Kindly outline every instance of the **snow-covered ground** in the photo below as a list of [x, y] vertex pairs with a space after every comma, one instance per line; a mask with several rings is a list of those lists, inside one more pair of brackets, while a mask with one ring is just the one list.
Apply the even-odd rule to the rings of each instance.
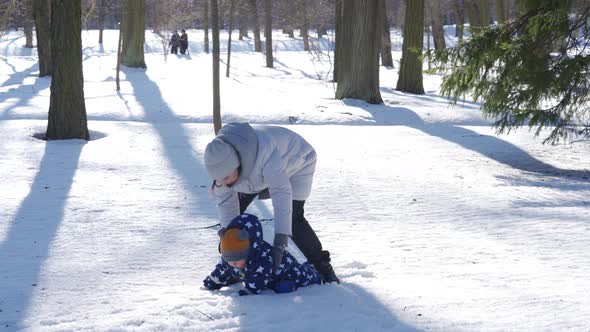
[[[115, 91], [116, 31], [105, 31], [105, 45], [97, 45], [97, 31], [83, 32], [85, 97], [92, 141], [40, 141], [31, 136], [46, 131], [50, 78], [38, 78], [36, 51], [23, 48], [25, 38], [16, 32], [3, 36], [0, 46], [0, 331], [199, 331], [222, 330], [265, 331], [400, 331], [433, 330], [589, 331], [590, 327], [590, 224], [590, 144], [586, 142], [555, 146], [543, 145], [525, 129], [506, 136], [495, 136], [487, 121], [481, 119], [478, 104], [468, 102], [451, 108], [438, 94], [439, 76], [425, 76], [426, 95], [416, 96], [393, 91], [398, 70], [381, 68], [381, 90], [385, 105], [370, 105], [358, 100], [333, 100], [335, 86], [326, 79], [330, 64], [324, 51], [323, 60], [301, 50], [301, 40], [291, 40], [275, 31], [275, 69], [266, 68], [263, 55], [253, 52], [252, 39], [233, 44], [231, 78], [221, 78], [223, 120], [284, 125], [302, 135], [317, 148], [319, 162], [313, 192], [306, 205], [307, 216], [326, 248], [332, 252], [333, 264], [343, 284], [303, 288], [294, 293], [238, 297], [236, 285], [214, 293], [201, 289], [201, 282], [218, 260], [216, 228], [216, 212], [206, 190], [210, 183], [202, 164], [203, 149], [212, 136], [211, 56], [201, 52], [201, 32], [189, 30], [190, 56], [163, 56], [159, 37], [147, 32], [146, 70], [123, 69], [121, 92]], [[271, 206], [258, 200], [249, 211], [265, 219], [272, 218]], [[264, 222], [266, 240], [272, 240], [272, 221]], [[302, 259], [293, 244], [289, 249]], [[223, 53], [222, 75], [226, 72]], [[393, 54], [399, 62], [399, 48]]]

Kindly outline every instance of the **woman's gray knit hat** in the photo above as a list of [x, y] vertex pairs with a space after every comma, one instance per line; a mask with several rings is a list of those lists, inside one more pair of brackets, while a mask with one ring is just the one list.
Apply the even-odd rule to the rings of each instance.
[[215, 138], [207, 145], [204, 156], [205, 164], [209, 176], [215, 180], [219, 181], [231, 174], [230, 173], [238, 168], [240, 164], [237, 153], [233, 147], [219, 138]]

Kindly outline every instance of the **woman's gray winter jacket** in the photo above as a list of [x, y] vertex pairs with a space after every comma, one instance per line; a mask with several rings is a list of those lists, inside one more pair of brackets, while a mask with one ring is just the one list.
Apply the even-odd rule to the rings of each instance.
[[306, 200], [310, 194], [316, 162], [316, 153], [312, 146], [296, 133], [285, 128], [274, 126], [261, 126], [253, 127], [246, 123], [228, 123], [219, 132], [217, 137], [233, 146], [237, 152], [240, 160], [241, 172], [237, 182], [230, 187], [224, 186], [214, 186], [212, 192], [216, 200], [222, 228], [226, 227], [240, 212], [238, 193], [259, 193], [268, 188], [272, 201], [275, 223], [275, 233], [292, 235], [292, 200]]

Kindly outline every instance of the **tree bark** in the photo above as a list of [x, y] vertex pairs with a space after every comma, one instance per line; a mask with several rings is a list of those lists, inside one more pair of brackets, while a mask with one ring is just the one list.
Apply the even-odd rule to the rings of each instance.
[[343, 41], [342, 37], [343, 31], [343, 10], [342, 2], [337, 0], [335, 6], [335, 36], [334, 59], [333, 82], [337, 82], [339, 73], [341, 70], [341, 63], [340, 58], [342, 53]]
[[245, 1], [240, 1], [239, 4], [239, 23], [240, 25], [239, 40], [243, 40], [244, 37], [248, 39], [248, 28], [247, 5]]
[[480, 20], [481, 26], [488, 27], [490, 22], [489, 9], [489, 1], [487, 0], [478, 0], [478, 5], [480, 13]]
[[231, 0], [230, 11], [229, 16], [229, 28], [228, 39], [227, 54], [226, 73], [226, 77], [229, 77], [230, 73], [231, 48], [232, 32], [233, 28], [234, 16], [235, 4], [235, 0]]
[[209, 53], [209, 1], [211, 0], [205, 0], [204, 6], [203, 17], [204, 40], [204, 47], [205, 53]]
[[122, 49], [122, 32], [120, 28], [119, 30], [118, 43], [117, 54], [116, 73], [116, 91], [120, 91], [120, 69], [121, 59], [122, 53], [121, 55]]
[[381, 6], [380, 11], [382, 25], [381, 48], [380, 55], [381, 53], [381, 62], [383, 66], [389, 67], [393, 67], [393, 61], [391, 47], [391, 43], [390, 26], [389, 21], [387, 16], [386, 5], [384, 0], [380, 1]]
[[255, 52], [262, 52], [262, 45], [260, 33], [260, 27], [258, 11], [257, 0], [249, 0], [250, 8], [252, 12], [253, 18], [253, 28], [255, 43]]
[[33, 16], [35, 25], [37, 44], [37, 49], [39, 61], [39, 76], [42, 77], [52, 74], [51, 40], [50, 27], [50, 9], [48, 0], [33, 0]]
[[27, 0], [25, 4], [26, 8], [25, 9], [25, 15], [23, 25], [24, 23], [24, 31], [26, 43], [25, 46], [27, 48], [33, 48], [33, 28], [34, 24], [32, 10], [33, 5], [33, 1], [31, 0]]
[[123, 33], [122, 56], [122, 62], [125, 66], [135, 68], [147, 68], [144, 58], [145, 26], [145, 0], [127, 0], [126, 2], [125, 11], [123, 12], [122, 29]]
[[418, 94], [424, 94], [422, 67], [423, 34], [424, 24], [424, 0], [414, 0], [407, 2], [404, 27], [403, 32], [403, 37], [402, 56], [400, 66], [400, 72], [397, 84], [396, 90]]
[[470, 25], [470, 29], [478, 28], [482, 26], [479, 7], [477, 3], [472, 0], [464, 0], [465, 10], [466, 10]]
[[456, 0], [453, 2], [454, 8], [454, 12], [456, 20], [456, 35], [460, 43], [463, 40], [464, 30], [465, 19], [464, 12], [464, 8], [463, 0]]
[[508, 0], [496, 0], [496, 14], [498, 21], [499, 25], [504, 23], [508, 20], [509, 16], [509, 7], [510, 5]]
[[301, 9], [302, 15], [303, 25], [301, 29], [302, 38], [304, 43], [304, 51], [310, 51], [309, 34], [309, 21], [307, 13], [307, 2], [306, 0], [302, 0], [302, 11]]
[[265, 37], [266, 63], [266, 67], [273, 68], [273, 60], [272, 37], [272, 0], [265, 0]]
[[212, 37], [213, 49], [212, 55], [213, 59], [213, 121], [215, 134], [218, 133], [222, 126], [220, 110], [220, 79], [219, 64], [220, 60], [219, 33], [219, 13], [217, 0], [210, 0], [211, 2]]
[[283, 34], [287, 34], [290, 38], [294, 38], [294, 30], [291, 28], [283, 28], [282, 31], [283, 29]]
[[52, 0], [51, 36], [52, 42], [53, 66], [54, 70], [51, 85], [50, 104], [46, 136], [47, 140], [68, 139], [80, 139], [89, 140], [89, 135], [85, 105], [83, 83], [81, 29], [81, 0]]
[[374, 104], [382, 103], [379, 87], [379, 54], [382, 32], [382, 27], [380, 11], [380, 0], [369, 1], [343, 0], [342, 5], [343, 14], [342, 21], [342, 42], [343, 46], [339, 51], [338, 59], [339, 65], [337, 89], [335, 99], [353, 98], [361, 99]]
[[444, 49], [446, 48], [446, 44], [442, 19], [442, 15], [440, 5], [440, 0], [427, 0], [430, 8], [431, 17], [432, 35], [433, 33], [434, 46], [436, 50]]
[[105, 11], [106, 3], [105, 5], [105, 0], [100, 0], [100, 4], [98, 7], [98, 21], [99, 35], [99, 39], [98, 43], [103, 45], [103, 37], [104, 25]]

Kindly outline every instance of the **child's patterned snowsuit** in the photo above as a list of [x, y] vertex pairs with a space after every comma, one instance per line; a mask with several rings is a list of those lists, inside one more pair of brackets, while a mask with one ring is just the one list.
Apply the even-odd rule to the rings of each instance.
[[284, 251], [280, 266], [272, 277], [273, 260], [271, 253], [271, 245], [263, 240], [262, 227], [257, 217], [249, 214], [242, 214], [230, 222], [227, 229], [236, 228], [244, 229], [249, 233], [250, 241], [250, 250], [246, 266], [243, 270], [231, 266], [222, 260], [217, 264], [215, 269], [203, 282], [205, 287], [210, 290], [215, 290], [232, 283], [232, 279], [238, 278], [244, 283], [245, 289], [240, 291], [240, 295], [259, 294], [263, 289], [270, 288], [278, 292], [288, 292], [293, 291], [299, 287], [320, 283], [320, 276], [316, 269], [308, 262], [301, 264], [288, 252]]

